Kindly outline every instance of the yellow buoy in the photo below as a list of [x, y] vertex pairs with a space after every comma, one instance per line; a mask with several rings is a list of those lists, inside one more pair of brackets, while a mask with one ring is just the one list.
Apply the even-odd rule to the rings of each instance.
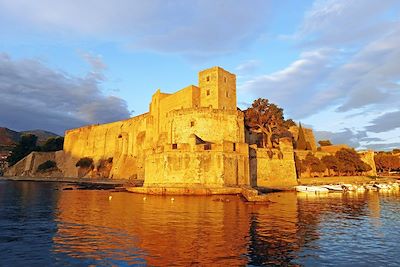
[[144, 202], [147, 198], [145, 197], [143, 197]]
[[111, 194], [108, 198], [110, 201], [112, 198]]
[[172, 203], [174, 200], [174, 198], [171, 198]]

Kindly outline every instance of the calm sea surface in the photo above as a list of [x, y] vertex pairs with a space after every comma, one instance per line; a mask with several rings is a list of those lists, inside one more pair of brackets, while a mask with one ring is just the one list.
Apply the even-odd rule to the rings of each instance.
[[127, 266], [131, 265], [170, 266], [241, 266], [280, 265], [335, 266], [400, 266], [400, 194], [396, 192], [380, 193], [374, 192], [358, 194], [329, 194], [324, 197], [313, 196], [288, 192], [271, 194], [270, 198], [273, 203], [269, 205], [246, 204], [235, 196], [224, 197], [223, 202], [217, 197], [175, 197], [173, 202], [170, 197], [147, 196], [102, 190], [62, 190], [67, 184], [0, 181], [0, 266]]

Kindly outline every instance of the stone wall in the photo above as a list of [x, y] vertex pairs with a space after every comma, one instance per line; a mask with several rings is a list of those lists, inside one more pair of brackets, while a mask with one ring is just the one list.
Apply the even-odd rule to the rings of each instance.
[[280, 144], [280, 149], [273, 149], [259, 148], [255, 145], [250, 145], [250, 177], [251, 185], [254, 186], [270, 188], [285, 188], [297, 185], [297, 179], [296, 170], [294, 162], [294, 155], [292, 143], [290, 139], [281, 139]]
[[247, 144], [236, 144], [229, 142], [225, 142], [221, 144], [170, 144], [162, 147], [158, 147], [156, 153], [150, 154], [146, 159], [146, 167], [145, 182], [144, 186], [151, 187], [191, 187], [195, 186], [210, 187], [237, 186], [249, 184], [249, 175], [248, 148]]
[[[310, 128], [306, 128], [302, 127], [304, 134], [306, 142], [309, 143], [312, 151], [316, 151], [317, 149], [317, 145], [313, 132], [314, 131]], [[296, 147], [296, 142], [298, 138], [299, 127], [297, 126], [291, 126], [289, 129], [293, 136], [294, 142], [295, 149]]]
[[[62, 172], [64, 161], [64, 151], [58, 151], [56, 152], [33, 152], [12, 166], [6, 171], [5, 176], [32, 176], [30, 177], [40, 176], [45, 177], [50, 176], [54, 177], [55, 176], [61, 177], [65, 175]], [[56, 162], [59, 171], [47, 172], [38, 172], [37, 170], [39, 165], [49, 160]]]
[[202, 139], [202, 140], [214, 143], [219, 143], [223, 140], [233, 142], [244, 143], [244, 120], [242, 112], [234, 110], [219, 110], [208, 108], [198, 108], [196, 109], [187, 109], [171, 111], [168, 115], [168, 124], [170, 128], [168, 139], [169, 143], [187, 143], [192, 133], [194, 134]]
[[338, 151], [342, 149], [350, 149], [350, 146], [349, 146], [345, 144], [335, 144], [337, 145], [322, 146], [320, 147], [320, 151], [332, 154], [334, 154]]
[[366, 175], [371, 176], [377, 176], [376, 166], [375, 164], [374, 155], [374, 151], [370, 150], [365, 150], [367, 151], [360, 151], [358, 152], [362, 160], [366, 163], [371, 166], [372, 170], [366, 173]]
[[94, 160], [94, 165], [97, 166], [100, 161], [113, 158], [113, 167], [110, 174], [111, 178], [119, 179], [136, 177], [144, 179], [144, 159], [143, 150], [149, 147], [153, 140], [151, 136], [146, 136], [147, 132], [148, 118], [147, 113], [140, 116], [127, 120], [101, 125], [93, 125], [72, 130], [67, 131], [65, 135], [64, 150], [66, 156], [65, 167], [65, 175], [68, 177], [73, 177], [77, 175], [77, 171], [75, 165], [80, 158], [89, 157]]

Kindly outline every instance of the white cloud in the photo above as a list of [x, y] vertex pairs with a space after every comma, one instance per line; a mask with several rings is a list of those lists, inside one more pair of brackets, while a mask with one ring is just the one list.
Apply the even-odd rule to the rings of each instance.
[[394, 149], [399, 149], [400, 147], [400, 142], [393, 142], [391, 143], [377, 143], [366, 145], [366, 148], [371, 149], [377, 151], [392, 151]]
[[80, 53], [81, 57], [87, 61], [90, 65], [94, 71], [99, 72], [103, 71], [103, 70], [107, 69], [107, 66], [100, 55], [94, 55], [91, 53], [80, 51]]
[[388, 112], [381, 115], [372, 120], [372, 125], [367, 126], [366, 129], [369, 131], [377, 133], [382, 132], [390, 131], [391, 130], [400, 128], [400, 110], [396, 111], [390, 112]]
[[350, 1], [344, 0], [317, 0], [306, 14], [303, 21], [298, 30], [294, 35], [300, 42], [319, 46], [324, 45], [333, 45], [358, 44], [363, 41], [372, 40], [381, 36], [382, 31], [385, 32], [391, 27], [392, 20], [383, 18], [389, 12], [394, 12], [393, 16], [398, 18], [400, 3], [396, 0], [385, 0], [381, 1], [369, 0], [354, 0]]
[[319, 80], [323, 80], [330, 72], [332, 67], [330, 63], [331, 57], [338, 53], [333, 49], [319, 49], [321, 50], [310, 51], [302, 53], [299, 59], [290, 64], [287, 68], [274, 73], [256, 77], [244, 83], [239, 89], [242, 94], [246, 92], [258, 97], [264, 97], [281, 106], [293, 117], [297, 119], [314, 113], [316, 107], [314, 103], [317, 100], [312, 96], [316, 95], [320, 87], [325, 85], [319, 83]]
[[[195, 0], [191, 1], [181, 0], [175, 1], [153, 0], [144, 1], [132, 0], [108, 1], [110, 0], [82, 1], [75, 0], [53, 1], [48, 0], [26, 1], [22, 0], [0, 1], [0, 18], [11, 21], [10, 25], [22, 24], [30, 30], [36, 30], [57, 35], [89, 37], [112, 39], [134, 48], [162, 52], [178, 52], [182, 54], [198, 55], [202, 56], [212, 54], [230, 52], [247, 44], [249, 40], [256, 39], [265, 29], [269, 11], [270, 1], [260, 0], [249, 1], [241, 0]], [[16, 25], [16, 29], [21, 30]]]
[[361, 142], [364, 138], [368, 138], [366, 133], [367, 132], [363, 131], [356, 132], [347, 128], [342, 131], [335, 132], [325, 131], [316, 131], [314, 132], [316, 140], [329, 140], [334, 144], [347, 144], [353, 147], [357, 148], [361, 146]]
[[39, 61], [30, 59], [20, 60], [14, 60], [6, 54], [0, 54], [0, 125], [18, 130], [35, 129], [43, 129], [62, 134], [65, 129], [77, 127], [86, 124], [109, 122], [126, 118], [130, 115], [125, 101], [116, 97], [104, 95], [99, 86], [101, 80], [97, 79], [101, 73], [97, 70], [83, 77], [76, 77], [63, 72], [51, 69]]
[[[381, 1], [367, 0], [348, 1], [344, 0], [334, 0], [321, 1], [317, 0], [306, 14], [300, 27], [287, 41], [293, 41], [302, 51], [298, 59], [279, 71], [251, 78], [240, 87], [240, 91], [245, 92], [254, 96], [267, 98], [281, 106], [295, 119], [303, 119], [312, 116], [316, 116], [323, 111], [338, 107], [335, 112], [349, 113], [368, 111], [368, 115], [373, 124], [366, 129], [373, 131], [394, 129], [394, 122], [389, 114], [376, 118], [380, 114], [391, 111], [400, 104], [400, 18], [400, 2], [392, 0]], [[349, 138], [351, 143], [358, 146], [365, 131], [364, 126], [355, 131], [350, 119], [342, 122], [342, 126], [335, 135], [340, 141]]]
[[254, 59], [250, 60], [248, 60], [238, 65], [235, 69], [237, 74], [240, 75], [247, 75], [255, 71], [261, 64], [262, 63], [258, 60]]

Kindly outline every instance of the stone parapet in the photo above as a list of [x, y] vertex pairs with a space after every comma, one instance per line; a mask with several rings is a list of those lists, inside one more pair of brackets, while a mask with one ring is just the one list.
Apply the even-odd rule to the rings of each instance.
[[258, 148], [254, 145], [250, 147], [250, 178], [252, 186], [271, 188], [288, 188], [297, 185], [297, 178], [295, 165], [293, 148], [289, 140], [284, 140], [280, 142], [280, 149], [274, 149]]

